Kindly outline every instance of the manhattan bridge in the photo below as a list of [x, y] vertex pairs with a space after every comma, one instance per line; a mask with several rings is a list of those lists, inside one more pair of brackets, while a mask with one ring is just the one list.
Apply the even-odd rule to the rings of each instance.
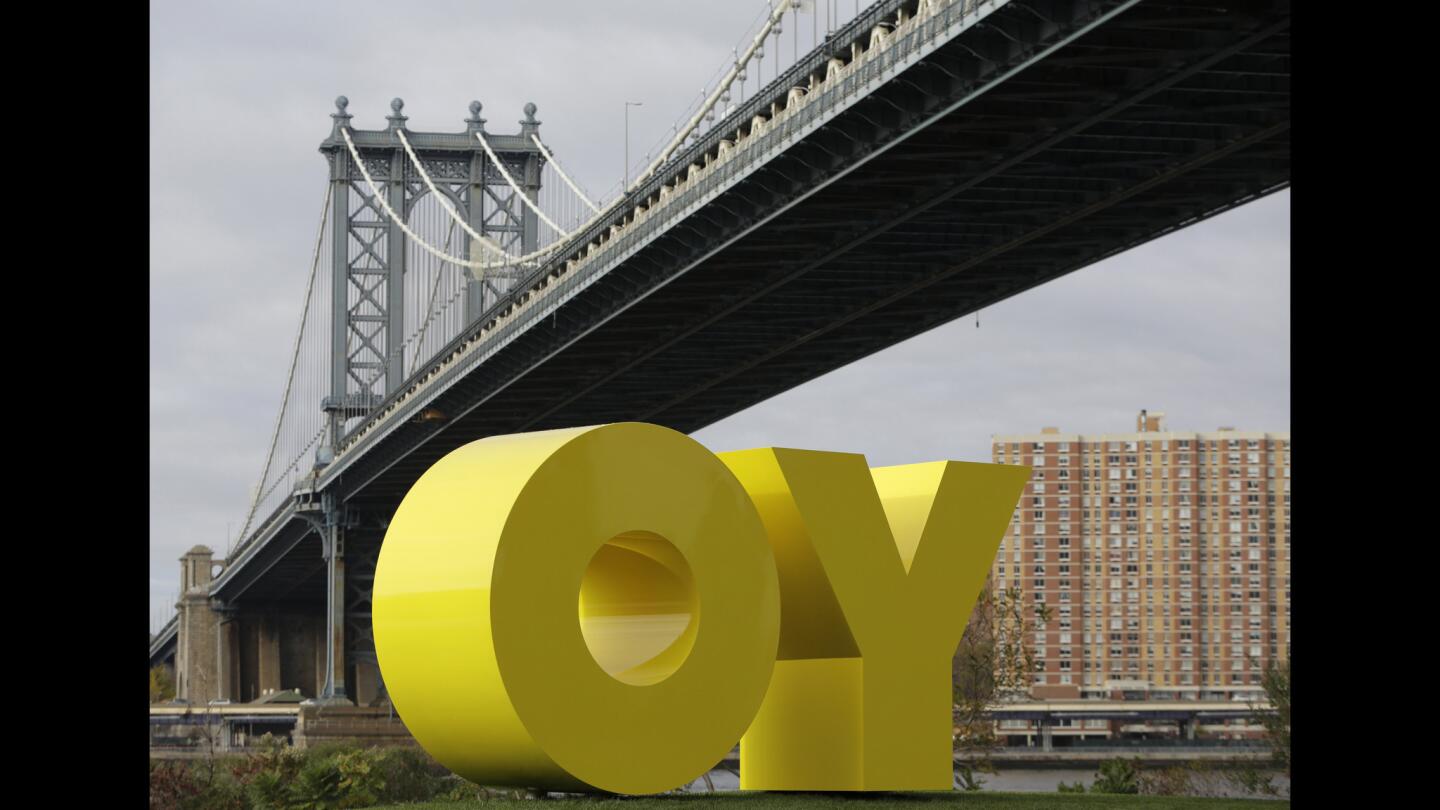
[[194, 704], [255, 701], [285, 689], [328, 706], [385, 702], [370, 626], [370, 585], [387, 522], [412, 483], [446, 452], [485, 436], [620, 421], [649, 421], [688, 433], [865, 356], [1048, 281], [1290, 186], [1290, 3], [1286, 0], [1234, 0], [1223, 5], [1187, 0], [877, 0], [781, 67], [764, 54], [812, 23], [790, 0], [778, 0], [662, 150], [607, 203], [587, 197], [546, 145], [535, 104], [526, 105], [517, 133], [490, 125], [474, 101], [459, 133], [412, 132], [398, 98], [380, 129], [359, 128], [347, 98], [339, 98], [319, 150], [329, 169], [288, 378], [259, 481], [240, 511], [244, 528], [223, 562], [201, 545], [183, 558], [178, 614], [151, 640], [151, 663], [173, 666], [180, 698]]

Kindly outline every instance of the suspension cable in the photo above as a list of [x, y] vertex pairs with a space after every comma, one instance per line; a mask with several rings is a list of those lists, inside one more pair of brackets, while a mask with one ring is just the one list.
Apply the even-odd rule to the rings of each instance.
[[[277, 476], [276, 481], [257, 498], [257, 503], [276, 489], [283, 480], [283, 476], [295, 469], [309, 451], [329, 429], [329, 425], [323, 423], [319, 429], [297, 454], [294, 460], [283, 470]], [[244, 539], [244, 531], [240, 537]], [[247, 531], [249, 525], [247, 519]]]
[[517, 197], [548, 225], [560, 235], [562, 239], [570, 236], [569, 232], [555, 224], [523, 191], [514, 180], [487, 142], [482, 132], [477, 130], [475, 135], [482, 145], [487, 155], [505, 180], [511, 187]]
[[[413, 165], [431, 192], [437, 197], [440, 204], [455, 223], [460, 225], [473, 238], [502, 257], [503, 262], [483, 265], [485, 269], [502, 268], [521, 265], [551, 254], [557, 246], [553, 244], [524, 255], [509, 254], [497, 243], [472, 230], [466, 221], [458, 215], [444, 195], [439, 192], [405, 137], [402, 130], [396, 130]], [[518, 271], [501, 270], [493, 275], [508, 277], [516, 275]]]
[[240, 541], [246, 537], [261, 498], [261, 490], [268, 477], [281, 430], [284, 416], [292, 388], [306, 324], [308, 319], [308, 312], [318, 268], [321, 247], [325, 231], [333, 188], [333, 184], [327, 184], [319, 230], [312, 258], [312, 267], [306, 290], [300, 324], [297, 333], [286, 384], [260, 481], [256, 488], [243, 528], [239, 535]]
[[754, 38], [745, 52], [720, 81], [710, 95], [686, 125], [680, 129], [652, 164], [634, 180], [621, 194], [637, 187], [651, 176], [659, 167], [665, 163], [699, 124], [707, 112], [713, 109], [718, 100], [755, 52], [763, 43], [764, 38], [780, 20], [784, 13], [792, 4], [794, 0], [779, 0], [774, 10]]
[[594, 213], [599, 214], [600, 210], [577, 186], [563, 170], [558, 162], [535, 134], [531, 134], [531, 138], [549, 163], [577, 197], [589, 207]]
[[[478, 262], [454, 257], [432, 246], [418, 236], [390, 206], [385, 196], [376, 185], [365, 166], [350, 136], [348, 128], [342, 126], [340, 130], [362, 176], [375, 198], [386, 214], [396, 226], [421, 248], [442, 261], [455, 265], [479, 270], [512, 267], [513, 262]], [[511, 273], [520, 272], [516, 267]]]
[[467, 222], [459, 216], [445, 195], [441, 194], [417, 157], [402, 130], [397, 129], [396, 131], [405, 150], [415, 168], [430, 191], [444, 210], [449, 214], [454, 223], [458, 224], [474, 239], [484, 247], [499, 255], [509, 262], [513, 262], [516, 257], [508, 253], [497, 244], [473, 230]]

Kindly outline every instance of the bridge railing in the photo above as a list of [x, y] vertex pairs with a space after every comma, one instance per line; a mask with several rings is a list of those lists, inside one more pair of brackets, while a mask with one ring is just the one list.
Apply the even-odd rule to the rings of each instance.
[[[870, 92], [876, 86], [1009, 0], [931, 0], [922, 15], [911, 17], [877, 38], [875, 30], [892, 21], [909, 0], [889, 0], [876, 4], [842, 28], [833, 39], [791, 67], [626, 198], [626, 202], [573, 237], [551, 260], [516, 285], [481, 316], [478, 326], [456, 337], [342, 440], [335, 462], [321, 475], [321, 486], [344, 468], [344, 457], [393, 429], [428, 396], [439, 393], [467, 369], [498, 351], [520, 332], [551, 314], [558, 306], [701, 205]], [[790, 88], [816, 72], [825, 77], [800, 98], [787, 98]], [[719, 143], [738, 131], [745, 134], [722, 152]], [[835, 71], [828, 69], [831, 58], [849, 59]], [[766, 118], [758, 128], [753, 125], [757, 115]]]
[[[279, 501], [262, 521], [257, 524], [257, 528], [229, 550], [225, 559], [225, 567], [227, 571], [243, 563], [248, 556], [262, 545], [261, 540], [274, 532], [286, 523], [293, 515], [295, 507], [294, 491], [285, 493], [289, 496]], [[217, 585], [226, 578], [223, 570], [221, 576], [215, 581]], [[297, 482], [294, 486], [295, 490], [303, 489], [305, 485]]]
[[152, 659], [163, 649], [178, 632], [178, 614], [172, 614], [168, 620], [154, 635], [150, 644], [150, 655]]

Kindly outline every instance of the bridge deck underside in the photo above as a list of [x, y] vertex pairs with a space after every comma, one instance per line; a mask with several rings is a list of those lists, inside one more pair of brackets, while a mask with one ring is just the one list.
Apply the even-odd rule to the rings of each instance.
[[263, 605], [266, 610], [277, 612], [313, 613], [323, 611], [326, 595], [327, 572], [320, 532], [309, 522], [296, 515], [287, 520], [281, 520], [279, 530], [219, 588], [211, 595], [231, 603], [243, 594], [245, 605]]
[[[486, 435], [628, 420], [656, 422], [688, 433], [880, 349], [1289, 184], [1289, 5], [1254, 2], [1218, 10], [1188, 3], [1141, 3], [947, 113], [944, 105], [965, 97], [964, 79], [1002, 71], [1027, 54], [1013, 39], [1047, 42], [1044, 22], [1011, 16], [966, 33], [667, 232], [460, 382], [434, 403], [449, 422], [407, 424], [344, 475], [346, 497], [394, 506], [417, 477], [446, 451]], [[871, 157], [837, 178], [859, 155]]]
[[[1195, 3], [1142, 3], [1074, 39], [1065, 26], [1116, 3], [1030, 2], [1000, 10], [832, 121], [650, 243], [445, 391], [432, 405], [449, 420], [405, 423], [344, 471], [336, 492], [377, 533], [412, 483], [438, 458], [461, 444], [489, 435], [628, 420], [650, 421], [689, 432], [917, 334], [1289, 184], [1289, 4], [1237, 1], [1223, 11]], [[214, 595], [244, 603], [318, 611], [324, 605], [325, 571], [318, 535], [301, 519], [282, 520]], [[368, 624], [368, 594], [357, 595], [354, 622]], [[974, 89], [1017, 67], [1018, 71], [978, 96]], [[1041, 59], [1043, 49], [1068, 41]]]

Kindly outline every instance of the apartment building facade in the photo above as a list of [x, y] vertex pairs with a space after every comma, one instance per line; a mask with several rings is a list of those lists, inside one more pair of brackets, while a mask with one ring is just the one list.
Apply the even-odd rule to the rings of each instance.
[[1033, 470], [992, 567], [992, 588], [1020, 587], [1026, 604], [1049, 606], [1050, 619], [1031, 639], [1038, 663], [1032, 694], [1035, 698], [1140, 698], [1188, 700], [1245, 700], [1261, 694], [1260, 678], [1267, 662], [1288, 658], [1290, 613], [1290, 434], [1220, 429], [1209, 433], [1165, 430], [1163, 413], [1141, 411], [1133, 433], [1081, 435], [1045, 428], [1036, 434], [993, 436], [992, 459], [997, 463], [1029, 465]]

